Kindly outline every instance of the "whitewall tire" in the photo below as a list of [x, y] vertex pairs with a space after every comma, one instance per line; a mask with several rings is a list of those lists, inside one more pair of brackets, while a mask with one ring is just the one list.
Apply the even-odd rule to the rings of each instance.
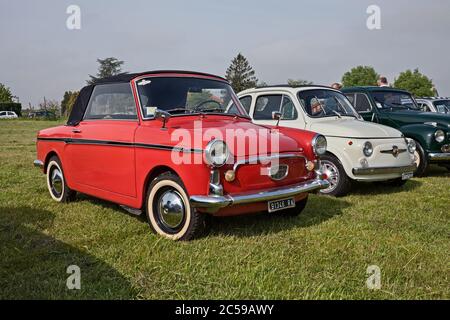
[[70, 189], [67, 185], [65, 179], [64, 174], [60, 160], [55, 156], [49, 160], [47, 167], [46, 181], [47, 179], [47, 186], [52, 199], [58, 202], [68, 202], [74, 200], [76, 192]]
[[148, 188], [145, 206], [147, 218], [151, 228], [155, 233], [172, 240], [190, 240], [196, 237], [203, 231], [205, 214], [200, 213], [190, 206], [189, 197], [179, 177], [172, 173], [168, 172], [162, 174], [153, 180]]

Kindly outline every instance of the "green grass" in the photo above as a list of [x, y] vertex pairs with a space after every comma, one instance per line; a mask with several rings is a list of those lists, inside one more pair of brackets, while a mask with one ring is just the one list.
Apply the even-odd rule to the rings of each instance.
[[[89, 299], [372, 299], [449, 299], [450, 199], [450, 173], [438, 167], [432, 169], [430, 177], [410, 181], [401, 189], [372, 184], [359, 184], [350, 196], [340, 199], [312, 196], [304, 213], [298, 218], [286, 219], [265, 214], [248, 217], [213, 219], [211, 232], [203, 238], [187, 243], [172, 242], [153, 235], [145, 221], [141, 218], [129, 215], [116, 205], [86, 196], [80, 196], [76, 202], [65, 205], [53, 202], [48, 194], [43, 174], [32, 166], [35, 155], [35, 138], [37, 130], [56, 125], [54, 121], [0, 121], [0, 299], [40, 298]], [[381, 268], [382, 288], [377, 292], [366, 288], [366, 270], [369, 265], [377, 265]], [[80, 266], [82, 290], [66, 290], [66, 267], [73, 264]]]

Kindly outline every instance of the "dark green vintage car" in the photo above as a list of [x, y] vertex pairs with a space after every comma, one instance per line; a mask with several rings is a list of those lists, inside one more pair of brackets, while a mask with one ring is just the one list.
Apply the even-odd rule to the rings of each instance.
[[357, 111], [366, 121], [370, 121], [393, 127], [401, 131], [405, 137], [413, 139], [417, 143], [416, 156], [417, 169], [415, 175], [422, 176], [426, 174], [429, 164], [433, 163], [438, 164], [450, 170], [450, 115], [433, 113], [422, 112], [415, 100], [409, 92], [402, 90], [385, 87], [351, 87], [342, 90], [351, 102]]

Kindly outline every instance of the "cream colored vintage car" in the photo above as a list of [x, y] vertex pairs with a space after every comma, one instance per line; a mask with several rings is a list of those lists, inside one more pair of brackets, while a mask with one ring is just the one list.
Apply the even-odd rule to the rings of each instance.
[[334, 196], [342, 196], [348, 193], [354, 180], [367, 182], [383, 181], [395, 186], [402, 186], [408, 179], [412, 178], [415, 170], [414, 155], [416, 146], [414, 140], [407, 140], [400, 131], [393, 128], [364, 121], [357, 113], [344, 95], [339, 91], [327, 87], [315, 86], [301, 86], [295, 87], [282, 85], [256, 88], [243, 91], [238, 94], [240, 101], [256, 124], [271, 125], [311, 130], [326, 136], [328, 143], [327, 153], [321, 157], [320, 171], [325, 173], [330, 184], [329, 188], [321, 190], [321, 193]]

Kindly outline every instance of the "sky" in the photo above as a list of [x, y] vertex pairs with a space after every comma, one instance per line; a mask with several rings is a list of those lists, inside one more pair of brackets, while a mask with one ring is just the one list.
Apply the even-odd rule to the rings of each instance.
[[[65, 90], [79, 90], [88, 78], [97, 71], [97, 58], [114, 57], [125, 61], [124, 71], [135, 72], [166, 69], [201, 71], [223, 76], [233, 57], [241, 52], [254, 68], [258, 79], [270, 84], [286, 83], [287, 79], [303, 79], [327, 85], [340, 80], [345, 72], [358, 65], [370, 65], [391, 81], [402, 71], [417, 68], [432, 79], [441, 95], [450, 96], [449, 38], [450, 26], [450, 0], [421, 1], [417, 0], [344, 0], [281, 0], [277, 1], [235, 0], [220, 1], [214, 0], [135, 0], [131, 1], [117, 0], [0, 0], [0, 82], [11, 88], [25, 108], [30, 104], [36, 105], [44, 99], [61, 101]], [[81, 30], [69, 30], [65, 24], [70, 15], [65, 12], [70, 5], [79, 5], [81, 12]], [[366, 23], [370, 15], [366, 12], [369, 5], [378, 5], [381, 10], [381, 30], [368, 30]]]

